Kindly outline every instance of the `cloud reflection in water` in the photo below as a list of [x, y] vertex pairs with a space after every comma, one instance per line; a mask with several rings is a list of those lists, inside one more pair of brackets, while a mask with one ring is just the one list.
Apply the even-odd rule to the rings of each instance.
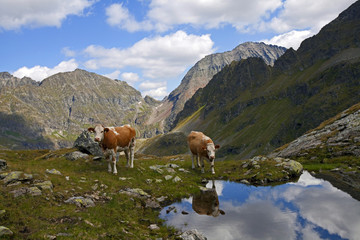
[[[216, 181], [215, 184], [221, 208], [227, 213], [216, 217], [200, 215], [193, 211], [191, 204], [193, 199], [185, 199], [180, 203], [171, 205], [176, 207], [177, 211], [166, 214], [167, 207], [162, 210], [160, 216], [165, 219], [167, 224], [186, 230], [195, 228], [206, 235], [208, 239], [219, 239], [223, 240], [240, 239], [332, 239], [360, 239], [360, 202], [354, 199], [350, 195], [335, 188], [329, 182], [313, 177], [305, 171], [297, 183], [290, 183], [273, 187], [255, 187], [232, 182]], [[188, 215], [181, 214], [182, 211], [187, 211]], [[211, 184], [206, 186], [210, 188]]]

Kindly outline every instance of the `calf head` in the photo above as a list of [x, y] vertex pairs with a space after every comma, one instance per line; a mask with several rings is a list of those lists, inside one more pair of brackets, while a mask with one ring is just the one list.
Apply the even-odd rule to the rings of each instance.
[[104, 138], [104, 134], [109, 131], [109, 128], [105, 128], [105, 127], [99, 124], [100, 125], [96, 125], [95, 128], [88, 128], [88, 131], [91, 132], [95, 133], [94, 141], [95, 140], [97, 142], [102, 142]]
[[202, 149], [207, 152], [208, 159], [210, 160], [214, 160], [215, 158], [215, 151], [217, 151], [220, 147], [220, 145], [214, 145], [214, 143], [209, 143]]

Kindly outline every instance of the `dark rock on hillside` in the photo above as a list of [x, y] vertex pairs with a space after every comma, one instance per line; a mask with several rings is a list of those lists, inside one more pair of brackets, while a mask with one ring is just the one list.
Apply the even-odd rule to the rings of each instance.
[[162, 102], [160, 101], [159, 101], [147, 95], [144, 97], [145, 102], [151, 106], [156, 106], [160, 104]]
[[5, 170], [7, 167], [7, 162], [5, 160], [1, 159], [0, 160], [0, 170]]
[[84, 153], [102, 157], [103, 156], [103, 152], [99, 145], [99, 143], [95, 142], [88, 131], [86, 130], [84, 130], [78, 137], [75, 141], [73, 147], [77, 148], [80, 151]]

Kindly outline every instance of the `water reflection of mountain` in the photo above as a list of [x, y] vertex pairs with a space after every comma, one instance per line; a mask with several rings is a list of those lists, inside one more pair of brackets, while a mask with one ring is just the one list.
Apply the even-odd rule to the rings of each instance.
[[[326, 181], [312, 177], [309, 173], [305, 172], [300, 178], [298, 182], [281, 185], [274, 187], [255, 187], [232, 182], [216, 181], [216, 188], [221, 208], [225, 211], [226, 215], [213, 218], [205, 215], [200, 215], [192, 210], [192, 199], [185, 199], [180, 203], [173, 204], [179, 211], [167, 215], [162, 211], [160, 216], [167, 220], [167, 224], [178, 227], [184, 230], [196, 228], [210, 239], [317, 239], [360, 239], [360, 203], [348, 194], [339, 190]], [[188, 216], [180, 214], [182, 210], [189, 212]]]

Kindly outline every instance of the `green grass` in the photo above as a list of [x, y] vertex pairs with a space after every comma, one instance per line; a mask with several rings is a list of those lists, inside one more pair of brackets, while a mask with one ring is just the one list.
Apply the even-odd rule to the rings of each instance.
[[[26, 195], [15, 198], [11, 191], [29, 185], [5, 186], [0, 184], [0, 210], [6, 209], [6, 213], [0, 216], [0, 226], [6, 226], [14, 232], [13, 239], [46, 239], [46, 235], [54, 236], [60, 233], [72, 234], [65, 239], [176, 239], [177, 230], [164, 224], [163, 220], [158, 217], [160, 211], [145, 207], [145, 200], [119, 193], [119, 191], [128, 188], [141, 188], [153, 198], [158, 198], [163, 196], [167, 198], [162, 207], [198, 192], [202, 179], [218, 179], [238, 181], [244, 179], [255, 182], [266, 177], [273, 184], [284, 179], [282, 169], [274, 167], [275, 162], [271, 161], [264, 162], [260, 169], [243, 168], [243, 161], [216, 161], [215, 166], [216, 175], [210, 174], [210, 165], [205, 161], [205, 173], [201, 174], [200, 168], [191, 169], [191, 160], [189, 155], [181, 155], [166, 157], [156, 157], [136, 154], [133, 170], [125, 167], [125, 158], [121, 156], [118, 165], [118, 175], [114, 175], [107, 172], [107, 162], [82, 159], [71, 161], [65, 159], [64, 154], [74, 151], [74, 149], [62, 149], [57, 151], [42, 150], [0, 151], [0, 158], [5, 159], [8, 164], [7, 172], [18, 170], [33, 174], [34, 182], [39, 181], [50, 180], [54, 186], [53, 191], [43, 191], [42, 196], [32, 196]], [[95, 207], [89, 208], [80, 208], [63, 202], [73, 196], [83, 196], [95, 194], [99, 197]], [[190, 172], [187, 173], [176, 170], [175, 174], [168, 173], [166, 169], [162, 174], [148, 168], [154, 165], [165, 165], [172, 162]], [[165, 181], [164, 175], [180, 176], [182, 182]], [[54, 168], [61, 172], [62, 176], [46, 174], [45, 170]], [[156, 224], [161, 228], [158, 230], [151, 230], [147, 227], [151, 224]], [[162, 183], [157, 183], [155, 179], [161, 179]], [[147, 183], [148, 179], [152, 179], [152, 183]], [[99, 187], [94, 190], [95, 183]], [[64, 179], [68, 176], [69, 180]]]

